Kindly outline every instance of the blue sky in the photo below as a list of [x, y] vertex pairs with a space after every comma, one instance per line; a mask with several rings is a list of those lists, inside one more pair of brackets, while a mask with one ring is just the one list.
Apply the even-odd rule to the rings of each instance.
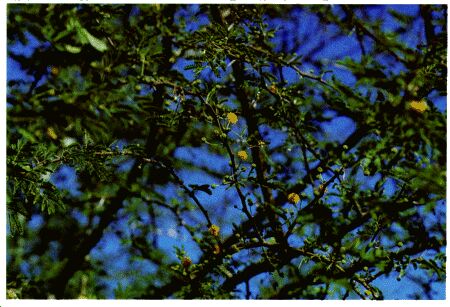
[[[110, 276], [103, 281], [107, 284], [106, 297], [113, 298], [114, 294], [113, 290], [117, 285], [118, 276], [127, 276], [119, 280], [126, 286], [130, 270], [152, 272], [153, 268], [147, 263], [141, 263], [133, 261], [122, 246], [120, 239], [113, 231], [109, 231], [92, 251], [90, 256], [96, 261], [103, 261]], [[228, 190], [220, 183], [198, 171], [180, 171], [179, 176], [188, 184], [219, 184], [211, 197], [203, 193], [198, 193], [199, 200], [203, 203], [208, 210], [213, 210], [218, 203], [223, 202], [223, 213], [221, 220], [214, 220], [221, 228], [224, 236], [231, 233], [230, 222], [240, 218], [238, 211], [233, 208], [233, 201], [236, 197], [234, 190]], [[318, 52], [314, 58], [327, 63], [332, 73], [343, 82], [350, 85], [355, 82], [348, 71], [337, 65], [335, 57], [349, 56], [358, 60], [361, 56], [355, 34], [336, 41], [332, 46], [327, 46]], [[175, 259], [175, 246], [185, 249], [193, 260], [197, 261], [201, 255], [195, 243], [191, 241], [185, 230], [180, 230], [173, 219], [168, 218], [159, 224], [159, 246]], [[293, 24], [286, 23], [275, 25], [287, 31], [296, 31], [296, 35], [309, 37], [313, 34], [320, 38], [332, 35], [335, 30], [331, 27], [314, 32], [317, 22], [316, 18], [304, 12], [297, 12], [299, 23]], [[228, 169], [228, 160], [218, 156], [213, 156], [201, 148], [186, 148], [177, 148], [175, 157], [182, 160], [192, 160], [198, 165], [212, 165], [219, 170]], [[374, 283], [384, 291], [385, 299], [407, 299], [409, 294], [416, 290], [415, 284], [404, 279], [400, 283], [394, 278], [397, 276], [381, 277]], [[330, 113], [331, 120], [322, 126], [328, 139], [341, 142], [355, 130], [355, 124], [347, 117], [335, 117]], [[76, 173], [72, 167], [63, 166], [50, 178], [58, 188], [67, 190], [75, 196], [80, 194]], [[371, 12], [373, 18], [384, 17], [383, 30], [395, 30], [395, 23], [386, 11], [386, 6], [375, 6]], [[30, 81], [33, 79], [22, 72], [15, 60], [7, 59], [8, 80], [17, 78]], [[9, 49], [29, 56], [39, 43], [30, 36], [30, 43], [26, 46], [20, 45], [8, 46]], [[405, 43], [411, 46], [416, 46], [423, 35], [419, 30], [422, 26], [419, 21], [414, 26], [414, 34], [403, 37]], [[268, 130], [267, 140], [270, 140], [270, 146], [274, 147], [282, 143], [286, 135], [283, 131]], [[122, 210], [117, 221], [111, 225], [111, 229], [121, 229], [130, 232], [126, 210]], [[431, 94], [429, 98], [441, 112], [446, 111], [446, 98]], [[193, 76], [192, 72], [183, 70], [190, 61], [180, 60], [173, 66], [191, 80]], [[194, 31], [209, 22], [205, 17], [201, 17], [195, 22], [188, 23], [187, 31]], [[419, 7], [413, 6], [392, 6], [390, 7], [401, 12], [414, 14]], [[267, 278], [267, 274], [262, 274], [251, 280], [252, 292], [257, 292], [259, 280]], [[311, 38], [308, 44], [301, 45], [297, 53], [301, 54], [314, 47], [315, 40]], [[176, 196], [177, 190], [173, 185], [160, 189], [162, 194]], [[30, 223], [30, 227], [37, 228], [41, 227], [42, 217], [34, 216]], [[445, 295], [445, 285], [441, 284], [436, 290], [435, 298], [442, 299]], [[285, 70], [285, 76], [288, 82], [295, 82], [297, 76], [293, 71]], [[86, 218], [79, 211], [72, 214], [83, 224]], [[197, 6], [193, 5], [188, 7], [187, 16], [196, 11]], [[387, 193], [393, 189], [392, 184], [388, 182], [386, 187]], [[192, 217], [201, 220], [203, 216], [194, 213]], [[24, 264], [24, 271], [30, 271], [30, 264]], [[305, 63], [305, 70], [315, 68]], [[366, 180], [360, 172], [359, 179]], [[207, 77], [207, 71], [200, 76]], [[273, 40], [277, 44], [277, 37]]]

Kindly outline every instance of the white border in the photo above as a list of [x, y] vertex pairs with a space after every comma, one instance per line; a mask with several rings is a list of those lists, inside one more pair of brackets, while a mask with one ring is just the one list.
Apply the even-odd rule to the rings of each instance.
[[7, 31], [6, 30], [6, 3], [2, 2], [0, 5], [0, 14], [1, 22], [0, 26], [1, 44], [1, 52], [4, 65], [3, 64], [4, 69], [1, 75], [0, 97], [2, 97], [2, 108], [0, 112], [0, 159], [1, 162], [0, 169], [0, 233], [0, 307], [4, 305], [3, 303], [6, 297], [6, 136], [7, 138], [6, 129], [6, 89], [7, 85], [6, 82], [7, 66], [6, 61], [7, 57], [6, 40]]
[[[135, 306], [146, 306], [150, 304], [160, 306], [164, 304], [184, 306], [186, 304], [204, 306], [213, 302], [202, 300], [189, 301], [175, 300], [156, 301], [130, 300], [88, 300], [84, 302], [77, 300], [6, 300], [6, 103], [4, 103], [0, 112], [0, 143], [1, 147], [0, 156], [0, 185], [2, 189], [0, 193], [0, 288], [0, 306], [15, 306], [19, 307], [26, 306], [74, 306], [84, 305], [97, 306], [106, 303], [112, 306], [121, 306], [131, 304]], [[0, 16], [1, 20], [0, 31], [2, 35], [1, 46], [4, 68], [1, 78], [0, 96], [6, 101], [6, 61], [7, 57], [6, 48], [6, 9], [7, 3], [15, 4], [22, 3], [74, 3], [87, 4], [110, 3], [163, 3], [172, 4], [189, 3], [204, 4], [208, 3], [227, 4], [349, 4], [448, 4], [447, 0], [418, 1], [414, 0], [407, 1], [403, 0], [389, 1], [384, 0], [372, 1], [335, 1], [331, 0], [313, 1], [299, 1], [283, 0], [279, 1], [253, 0], [248, 1], [236, 0], [223, 0], [209, 1], [205, 0], [189, 1], [169, 1], [148, 1], [142, 0], [126, 1], [78, 0], [72, 1], [65, 0], [55, 1], [21, 0], [0, 1]], [[417, 305], [442, 306], [447, 303], [449, 295], [448, 285], [446, 286], [446, 301], [388, 301], [380, 302], [355, 300], [355, 301], [287, 301], [261, 300], [248, 302], [243, 300], [224, 301], [214, 300], [213, 305], [222, 306], [231, 304], [240, 306], [249, 304], [259, 306], [269, 306], [275, 304], [292, 305], [306, 304], [310, 306], [323, 306], [324, 304], [343, 305], [377, 304], [392, 303], [398, 306]], [[447, 136], [450, 135], [450, 130], [447, 117]], [[447, 161], [447, 179], [450, 175], [448, 160]], [[450, 148], [447, 140], [447, 159]], [[447, 195], [450, 195], [450, 188], [447, 184]], [[449, 83], [447, 81], [447, 92], [450, 91]], [[449, 59], [447, 54], [447, 67], [449, 67]], [[447, 211], [447, 223], [449, 220], [449, 215]], [[449, 232], [447, 225], [447, 240]], [[450, 272], [447, 268], [447, 277]], [[449, 20], [447, 14], [447, 26]]]
[[62, 0], [58, 1], [54, 0], [47, 1], [37, 0], [6, 0], [6, 3], [42, 3], [40, 4], [49, 3], [69, 3], [92, 4], [104, 3], [108, 4], [112, 3], [121, 4], [138, 4], [136, 3], [145, 4], [155, 3], [174, 4], [185, 4], [189, 3], [196, 4], [326, 4], [369, 4], [449, 4], [448, 0], [433, 0], [429, 1], [421, 0], [397, 0], [393, 1], [379, 0], [360, 1], [356, 0], [351, 1], [321, 0], [304, 0], [300, 1], [292, 0], [214, 0], [199, 0], [195, 1], [189, 0], [161, 0], [157, 1], [141, 0], [112, 0], [108, 1], [100, 0]]

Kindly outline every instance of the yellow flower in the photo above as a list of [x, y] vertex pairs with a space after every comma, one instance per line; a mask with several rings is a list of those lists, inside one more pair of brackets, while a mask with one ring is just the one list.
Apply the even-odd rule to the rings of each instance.
[[192, 260], [188, 257], [184, 257], [182, 260], [182, 264], [184, 268], [188, 268], [192, 263]]
[[248, 159], [248, 155], [247, 152], [242, 150], [243, 151], [239, 151], [237, 154], [239, 158], [243, 160], [247, 160]]
[[288, 201], [293, 204], [295, 204], [299, 202], [300, 200], [300, 196], [298, 194], [294, 193], [290, 193], [288, 196]]
[[47, 135], [54, 140], [56, 140], [58, 137], [56, 133], [52, 127], [48, 127], [47, 130]]
[[276, 85], [274, 84], [273, 84], [269, 87], [269, 91], [272, 93], [276, 93], [277, 89]]
[[209, 232], [212, 234], [210, 235], [217, 236], [218, 236], [220, 231], [220, 227], [216, 225], [212, 224], [214, 225], [211, 225], [209, 228]]
[[213, 248], [213, 253], [216, 255], [220, 253], [220, 246], [217, 244], [215, 244]]
[[231, 112], [227, 114], [227, 118], [229, 123], [234, 124], [236, 124], [238, 122], [238, 118], [236, 114], [232, 112]]
[[55, 76], [59, 74], [59, 68], [55, 66], [52, 66], [51, 69], [51, 74]]
[[413, 110], [417, 112], [422, 113], [428, 109], [427, 101], [423, 100], [420, 101], [414, 100], [409, 103], [409, 107]]

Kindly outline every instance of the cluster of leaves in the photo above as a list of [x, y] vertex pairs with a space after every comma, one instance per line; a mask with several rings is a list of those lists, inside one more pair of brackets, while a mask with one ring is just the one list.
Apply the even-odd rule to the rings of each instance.
[[[429, 283], [445, 281], [445, 137], [445, 116], [429, 97], [446, 95], [446, 6], [418, 6], [417, 17], [390, 10], [384, 12], [398, 21], [398, 30], [387, 33], [379, 19], [371, 20], [368, 7], [326, 6], [108, 5], [50, 5], [8, 5], [8, 30], [9, 58], [19, 63], [23, 72], [33, 81], [8, 79], [8, 211], [11, 215], [9, 244], [8, 295], [12, 298], [103, 298], [111, 278], [119, 284], [113, 291], [116, 298], [339, 298], [384, 299], [383, 288], [375, 286], [378, 278], [410, 279], [422, 285], [425, 295], [433, 295]], [[301, 41], [291, 30], [300, 13], [321, 25], [310, 43], [319, 46], [310, 50], [291, 50], [289, 41]], [[109, 273], [108, 257], [97, 257], [105, 236], [118, 237], [117, 249], [127, 256], [125, 269]], [[320, 62], [314, 53], [335, 39], [352, 39], [353, 47], [345, 55]], [[186, 234], [187, 248], [173, 242], [174, 254], [164, 248], [159, 232], [164, 223], [176, 224], [176, 232]], [[52, 177], [65, 165], [73, 168], [81, 192], [61, 191]], [[425, 38], [418, 47], [405, 43], [401, 34], [417, 31], [410, 24], [417, 19], [423, 19]], [[350, 120], [353, 128], [334, 135], [327, 134], [326, 124], [339, 131], [338, 118]], [[27, 45], [32, 36], [39, 46], [28, 56], [15, 51], [17, 44]], [[354, 82], [341, 77], [335, 68], [344, 69]], [[38, 227], [29, 219], [38, 217], [44, 221]], [[421, 276], [410, 272], [419, 269]]]

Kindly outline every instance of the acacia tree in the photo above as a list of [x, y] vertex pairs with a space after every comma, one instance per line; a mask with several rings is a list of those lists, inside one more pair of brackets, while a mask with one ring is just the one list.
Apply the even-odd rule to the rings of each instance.
[[[446, 96], [446, 6], [414, 6], [401, 9], [381, 6], [102, 5], [9, 5], [8, 10], [8, 55], [10, 63], [20, 63], [20, 71], [9, 70], [7, 108], [8, 297], [13, 298], [101, 298], [107, 296], [105, 288], [113, 288], [115, 298], [342, 298], [383, 299], [384, 288], [376, 282], [381, 278], [396, 278], [400, 284], [414, 281], [422, 287], [415, 298], [434, 298], [434, 286], [445, 281], [445, 180], [446, 134], [445, 109], [438, 108], [439, 99]], [[164, 240], [162, 230], [167, 223], [177, 224], [173, 232], [183, 243]], [[105, 246], [127, 257], [113, 270], [115, 258]], [[66, 170], [76, 172], [73, 179], [63, 174]]]

